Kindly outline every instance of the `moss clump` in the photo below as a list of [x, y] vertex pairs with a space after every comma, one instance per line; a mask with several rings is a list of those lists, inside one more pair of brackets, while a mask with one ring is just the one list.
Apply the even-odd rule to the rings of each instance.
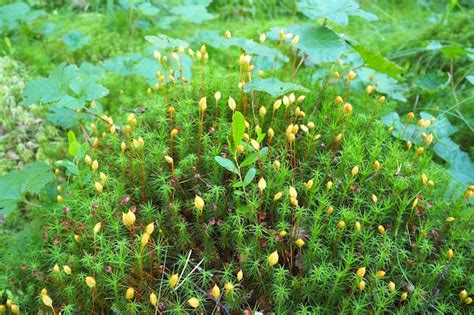
[[[447, 313], [467, 312], [466, 298], [459, 299], [458, 292], [473, 287], [471, 245], [473, 240], [464, 198], [452, 200], [446, 198], [447, 185], [444, 173], [431, 164], [430, 140], [421, 148], [407, 148], [405, 143], [393, 142], [388, 131], [374, 119], [378, 108], [385, 106], [384, 98], [372, 91], [367, 95], [353, 94], [349, 83], [355, 74], [337, 66], [344, 75], [329, 79], [324, 92], [318, 86], [308, 93], [289, 93], [276, 98], [261, 92], [243, 93], [237, 82], [249, 81], [252, 62], [244, 57], [238, 65], [231, 64], [230, 71], [216, 63], [197, 62], [193, 82], [167, 85], [150, 91], [142, 103], [147, 110], [144, 114], [133, 113], [113, 118], [104, 116], [82, 130], [90, 141], [90, 151], [77, 153], [74, 162], [80, 171], [77, 176], [57, 171], [58, 204], [44, 213], [48, 224], [44, 228], [45, 249], [26, 266], [33, 271], [30, 283], [39, 289], [24, 298], [23, 308], [48, 310], [47, 304], [56, 311], [88, 313], [128, 312], [140, 314], [155, 311], [162, 313], [210, 312], [231, 313], [258, 311], [279, 313], [415, 313], [425, 311]], [[296, 70], [288, 65], [272, 75], [284, 77]], [[310, 87], [302, 71], [297, 77], [297, 82]], [[20, 289], [24, 284], [13, 279], [10, 287]]]

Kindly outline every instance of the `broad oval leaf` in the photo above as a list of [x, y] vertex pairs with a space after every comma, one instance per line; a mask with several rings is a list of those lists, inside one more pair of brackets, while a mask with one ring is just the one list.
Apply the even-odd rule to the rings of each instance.
[[231, 160], [224, 158], [220, 156], [215, 156], [215, 159], [217, 163], [229, 171], [235, 174], [239, 174], [237, 167], [234, 164]]
[[246, 186], [250, 184], [255, 177], [256, 173], [256, 169], [254, 168], [250, 168], [252, 169], [249, 169], [245, 177], [244, 178], [244, 186]]
[[245, 131], [245, 119], [243, 115], [239, 112], [235, 111], [232, 117], [232, 131], [234, 148], [235, 147], [240, 144], [243, 138]]

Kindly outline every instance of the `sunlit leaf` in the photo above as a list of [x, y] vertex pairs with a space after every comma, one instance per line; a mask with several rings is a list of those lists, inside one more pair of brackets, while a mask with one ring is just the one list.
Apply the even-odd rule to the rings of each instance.
[[240, 144], [243, 138], [245, 131], [245, 119], [243, 115], [239, 112], [237, 111], [233, 113], [232, 120], [232, 131], [233, 141], [234, 147], [235, 147]]
[[353, 45], [353, 47], [360, 55], [363, 59], [366, 66], [377, 71], [377, 72], [385, 74], [389, 76], [398, 80], [400, 79], [400, 75], [403, 71], [403, 68], [383, 57], [380, 53], [372, 51], [366, 47], [359, 45]]
[[74, 132], [71, 129], [68, 133], [68, 141], [69, 143], [68, 152], [70, 156], [75, 157], [78, 153], [80, 148], [80, 144], [79, 143], [76, 139]]
[[453, 45], [441, 47], [439, 50], [448, 58], [456, 58], [467, 54], [468, 52], [462, 47], [457, 43], [454, 43]]

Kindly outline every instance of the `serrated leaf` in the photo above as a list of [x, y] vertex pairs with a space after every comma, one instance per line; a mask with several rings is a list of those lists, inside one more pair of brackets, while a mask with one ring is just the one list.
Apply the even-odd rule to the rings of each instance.
[[51, 111], [46, 116], [47, 120], [56, 126], [63, 127], [61, 128], [69, 129], [74, 127], [79, 126], [81, 119], [90, 119], [93, 117], [87, 114], [81, 113], [77, 113], [76, 111], [65, 108], [51, 106], [47, 108]]
[[377, 16], [361, 9], [358, 3], [354, 0], [301, 0], [297, 2], [297, 10], [312, 20], [320, 18], [328, 19], [339, 24], [347, 25], [349, 21], [349, 16], [359, 16], [369, 21], [379, 20]]
[[135, 74], [135, 67], [137, 63], [142, 57], [140, 54], [134, 53], [132, 54], [122, 55], [106, 60], [103, 64], [104, 68], [108, 70], [118, 74], [122, 76], [129, 76]]
[[230, 160], [222, 157], [220, 156], [215, 156], [215, 159], [218, 164], [226, 169], [231, 172], [238, 175], [239, 173], [239, 172], [237, 168], [234, 163]]
[[279, 31], [282, 30], [286, 33], [293, 33], [294, 36], [299, 35], [300, 39], [294, 48], [299, 48], [300, 54], [305, 54], [307, 57], [305, 63], [310, 65], [338, 61], [343, 53], [349, 50], [349, 46], [345, 42], [337, 33], [327, 27], [319, 26], [310, 26], [290, 25], [292, 26], [280, 27], [274, 27], [267, 34], [268, 37], [275, 40], [279, 40]]
[[245, 85], [244, 92], [248, 93], [252, 91], [258, 91], [265, 92], [275, 97], [278, 97], [292, 91], [297, 91], [306, 93], [310, 91], [299, 84], [283, 82], [276, 78], [272, 77], [270, 78], [258, 78], [254, 79]]
[[357, 52], [363, 58], [365, 65], [369, 68], [376, 70], [377, 72], [385, 74], [395, 79], [400, 80], [400, 75], [403, 71], [403, 68], [385, 58], [378, 52], [374, 52], [367, 48], [361, 45], [353, 45], [353, 47]]
[[[89, 101], [96, 100], [105, 96], [110, 92], [96, 81], [101, 77], [101, 70], [97, 68], [92, 69], [91, 66], [84, 65], [79, 68], [75, 65], [68, 65], [62, 63], [50, 73], [49, 78], [39, 78], [28, 82], [25, 88], [24, 93], [25, 99], [23, 105], [30, 105], [36, 103], [44, 103], [54, 105], [53, 107], [76, 110], [79, 110], [85, 107]], [[59, 117], [59, 113], [71, 113], [72, 116], [78, 118], [78, 114], [65, 111], [55, 110], [49, 109], [54, 112], [48, 117], [53, 121], [62, 126], [71, 125], [72, 120], [68, 117], [63, 118]]]
[[243, 138], [245, 131], [245, 119], [243, 116], [240, 112], [237, 111], [233, 113], [232, 120], [232, 132], [234, 148], [238, 145], [239, 145]]
[[96, 78], [93, 76], [89, 76], [81, 74], [77, 79], [71, 82], [69, 86], [73, 92], [77, 95], [81, 95], [84, 100], [92, 101], [103, 97], [109, 94], [109, 90], [100, 84], [96, 83]]
[[40, 102], [43, 98], [51, 101], [59, 100], [64, 94], [60, 89], [60, 85], [56, 82], [48, 78], [39, 78], [28, 82], [25, 87], [24, 91], [24, 95], [25, 99], [22, 103], [26, 106], [34, 104]]
[[250, 168], [252, 169], [249, 169], [244, 178], [243, 184], [244, 182], [244, 187], [249, 185], [253, 180], [254, 179], [256, 174], [256, 169], [254, 168]]
[[26, 193], [31, 193], [36, 194], [48, 183], [53, 179], [49, 165], [43, 162], [36, 162], [28, 165], [22, 170], [13, 171], [4, 176], [0, 177], [0, 191], [2, 192], [0, 195], [0, 213], [5, 215], [15, 209], [18, 202], [23, 199]]

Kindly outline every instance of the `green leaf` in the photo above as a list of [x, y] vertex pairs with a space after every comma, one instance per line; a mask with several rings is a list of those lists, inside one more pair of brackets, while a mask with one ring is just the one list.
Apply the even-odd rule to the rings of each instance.
[[297, 2], [297, 10], [312, 20], [320, 18], [328, 19], [336, 23], [347, 25], [349, 21], [349, 16], [359, 16], [369, 21], [379, 20], [377, 16], [373, 14], [360, 9], [359, 4], [354, 0], [301, 0]]
[[282, 30], [286, 33], [292, 33], [301, 37], [295, 47], [300, 50], [300, 55], [306, 55], [305, 65], [310, 65], [338, 61], [343, 53], [349, 50], [349, 46], [340, 37], [337, 33], [327, 27], [321, 26], [308, 26], [293, 25], [285, 27], [274, 27], [267, 34], [268, 37], [275, 40], [279, 40], [279, 31]]
[[214, 18], [214, 16], [208, 12], [206, 6], [198, 5], [184, 5], [180, 6], [172, 6], [171, 13], [178, 16], [182, 19], [186, 21], [198, 24], [201, 24], [202, 22], [210, 20]]
[[71, 129], [68, 133], [68, 139], [69, 143], [68, 152], [70, 156], [74, 157], [78, 154], [80, 147], [79, 141], [78, 143], [77, 141], [74, 133]]
[[244, 178], [244, 186], [246, 186], [250, 184], [255, 177], [256, 173], [256, 169], [254, 168], [250, 168], [252, 169], [249, 169], [245, 177]]
[[474, 75], [470, 75], [466, 76], [466, 78], [468, 81], [469, 82], [473, 85], [474, 85]]
[[382, 56], [379, 52], [374, 52], [370, 50], [366, 47], [359, 45], [353, 45], [353, 47], [359, 54], [363, 59], [366, 66], [377, 71], [381, 73], [387, 74], [389, 76], [398, 80], [400, 80], [400, 74], [404, 71], [401, 67], [395, 63], [390, 61]]
[[[385, 94], [396, 100], [403, 102], [408, 101], [404, 95], [407, 91], [406, 87], [401, 84], [396, 80], [386, 75], [366, 67], [362, 67], [356, 70], [357, 75], [356, 82], [363, 83], [359, 85], [362, 91], [367, 85], [376, 83], [377, 92]], [[371, 81], [371, 75], [375, 76]]]
[[262, 132], [261, 128], [257, 128], [257, 139], [256, 139], [259, 144], [263, 141], [266, 135], [266, 134]]
[[240, 180], [235, 182], [232, 184], [233, 189], [234, 188], [244, 187], [244, 182], [241, 182]]
[[244, 167], [251, 165], [257, 161], [259, 157], [259, 152], [254, 152], [248, 156], [240, 165], [241, 168]]
[[[25, 88], [24, 93], [25, 99], [23, 103], [26, 106], [37, 103], [44, 103], [54, 105], [49, 108], [53, 113], [48, 116], [51, 121], [55, 121], [56, 125], [66, 126], [70, 127], [76, 125], [75, 121], [80, 117], [84, 117], [83, 114], [76, 113], [75, 111], [68, 111], [65, 109], [74, 110], [79, 110], [85, 107], [89, 101], [96, 100], [105, 96], [110, 92], [96, 81], [101, 77], [101, 70], [84, 65], [79, 68], [75, 65], [68, 65], [62, 63], [52, 71], [47, 78], [42, 77], [28, 82]], [[71, 116], [60, 117], [67, 114]], [[63, 110], [57, 109], [62, 108]]]
[[454, 44], [440, 48], [440, 51], [448, 58], [455, 58], [460, 57], [468, 53], [468, 51], [466, 50], [457, 43], [454, 43]]
[[68, 129], [75, 127], [79, 125], [81, 120], [86, 119], [90, 120], [92, 117], [91, 115], [82, 113], [77, 113], [76, 111], [64, 108], [51, 106], [47, 109], [51, 112], [49, 112], [46, 117], [48, 121], [49, 121], [55, 125], [63, 128]]
[[256, 56], [253, 60], [255, 67], [254, 71], [263, 70], [265, 71], [273, 68], [277, 69], [281, 68], [282, 64], [289, 61], [288, 57], [273, 47], [269, 47], [260, 43], [248, 39], [235, 37], [228, 39], [214, 31], [203, 31], [193, 37], [193, 41], [198, 44], [205, 43], [216, 48], [227, 48], [233, 46], [241, 48], [245, 53]]
[[160, 34], [156, 36], [149, 35], [145, 36], [146, 40], [157, 48], [160, 49], [171, 49], [180, 47], [187, 48], [189, 45], [186, 41], [169, 37], [168, 36], [163, 34]]
[[299, 84], [282, 82], [278, 78], [272, 77], [270, 78], [258, 78], [254, 79], [245, 85], [244, 90], [247, 93], [254, 91], [258, 91], [265, 92], [275, 97], [278, 97], [292, 91], [309, 92], [309, 90]]
[[13, 171], [4, 176], [0, 177], [0, 213], [5, 215], [15, 209], [18, 202], [24, 198], [26, 193], [31, 193], [36, 194], [47, 184], [51, 181], [53, 177], [49, 165], [43, 162], [36, 162], [26, 166], [23, 170], [19, 170]]
[[92, 36], [86, 35], [85, 35], [80, 31], [72, 31], [63, 36], [63, 42], [66, 44], [67, 50], [72, 52], [77, 50], [83, 47], [90, 41], [91, 37]]
[[264, 160], [266, 157], [269, 151], [269, 148], [267, 147], [263, 147], [259, 152], [259, 158], [260, 160]]
[[77, 166], [77, 165], [70, 161], [66, 160], [57, 160], [55, 164], [56, 166], [65, 168], [69, 174], [75, 175], [79, 175], [79, 170]]
[[138, 7], [138, 9], [143, 15], [148, 16], [153, 16], [157, 15], [160, 11], [160, 9], [149, 2], [143, 2], [145, 3], [141, 3]]
[[224, 158], [220, 156], [215, 156], [215, 159], [217, 163], [229, 171], [233, 173], [238, 175], [239, 173], [238, 169], [237, 168], [231, 160]]
[[[450, 123], [448, 119], [443, 114], [434, 119], [435, 123], [431, 125], [427, 128], [423, 128], [417, 125], [404, 123], [400, 120], [400, 116], [395, 112], [391, 112], [380, 119], [387, 126], [395, 127], [392, 135], [405, 141], [409, 140], [418, 145], [424, 143], [421, 136], [423, 132], [427, 134], [432, 133], [435, 135], [435, 140], [432, 145], [435, 153], [449, 165], [448, 171], [453, 179], [462, 184], [461, 188], [453, 186], [453, 191], [448, 194], [463, 194], [465, 190], [465, 186], [474, 182], [474, 164], [470, 159], [468, 153], [462, 151], [458, 144], [451, 140], [450, 135], [454, 134], [458, 129]], [[435, 118], [431, 114], [424, 112], [419, 113], [422, 119], [429, 120]]]
[[0, 33], [5, 29], [9, 31], [18, 29], [19, 25], [22, 23], [30, 23], [37, 18], [46, 14], [41, 10], [34, 10], [32, 11], [29, 5], [23, 2], [18, 1], [14, 3], [6, 5], [0, 6]]
[[245, 119], [243, 115], [238, 111], [235, 111], [232, 117], [232, 131], [233, 141], [234, 147], [235, 147], [240, 144], [243, 138], [245, 131]]

